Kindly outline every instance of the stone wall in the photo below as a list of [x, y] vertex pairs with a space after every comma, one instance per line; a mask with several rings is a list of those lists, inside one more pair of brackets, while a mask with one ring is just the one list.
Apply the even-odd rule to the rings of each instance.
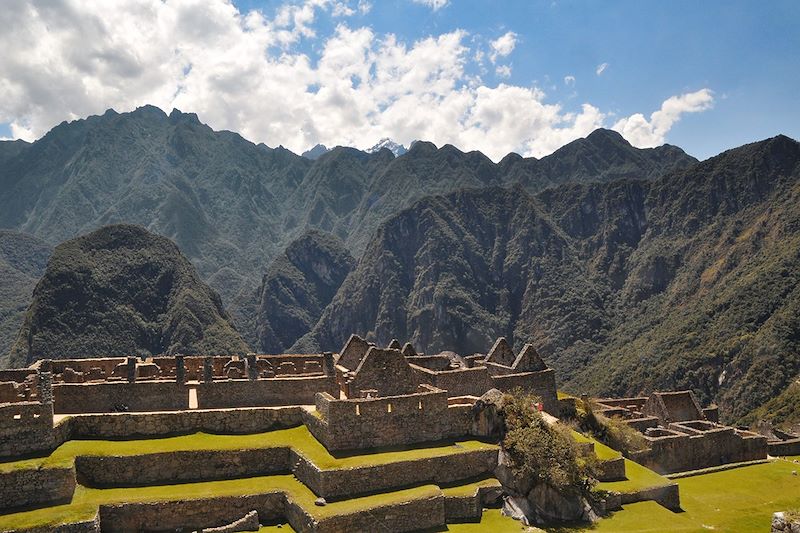
[[167, 413], [123, 413], [71, 416], [58, 425], [64, 427], [65, 439], [112, 439], [142, 437], [159, 437], [193, 433], [199, 431], [221, 434], [248, 434], [264, 432], [280, 428], [296, 427], [302, 424], [301, 408], [293, 406], [277, 408], [257, 408], [213, 410], [196, 410]]
[[420, 382], [447, 391], [449, 396], [461, 396], [470, 395], [479, 397], [494, 386], [488, 371], [485, 367], [478, 367], [454, 370], [435, 371], [415, 365], [410, 361], [417, 377]]
[[115, 487], [161, 485], [179, 482], [193, 482], [261, 476], [289, 471], [289, 447], [284, 447], [244, 450], [222, 450], [180, 451], [130, 456], [76, 456], [75, 469], [83, 484], [95, 487]]
[[59, 383], [53, 385], [54, 409], [56, 414], [77, 413], [105, 413], [121, 411], [143, 412], [150, 411], [171, 411], [188, 409], [188, 390], [185, 385], [167, 381], [130, 382], [115, 382], [83, 383]]
[[398, 533], [423, 530], [443, 526], [446, 522], [444, 500], [443, 495], [436, 495], [429, 498], [400, 503], [375, 509], [370, 509], [349, 514], [333, 516], [322, 519], [313, 524], [309, 530], [318, 533], [332, 533], [389, 531]]
[[497, 376], [492, 377], [493, 387], [505, 392], [520, 388], [524, 391], [528, 392], [541, 398], [545, 411], [552, 414], [559, 414], [559, 409], [555, 377], [555, 372], [552, 368], [543, 371]]
[[626, 479], [626, 473], [625, 460], [622, 456], [618, 458], [602, 461], [597, 464], [597, 480], [603, 482], [620, 481]]
[[100, 368], [106, 376], [111, 376], [116, 366], [127, 361], [125, 357], [113, 357], [111, 358], [72, 359], [58, 359], [50, 361], [51, 370], [54, 375], [61, 374], [68, 368], [76, 372], [87, 373], [93, 368]]
[[101, 532], [99, 512], [93, 518], [88, 520], [60, 525], [56, 528], [48, 527], [39, 527], [16, 530], [16, 533], [99, 533]]
[[478, 488], [474, 495], [462, 496], [445, 496], [445, 508], [446, 520], [449, 522], [476, 522], [480, 520], [483, 508], [498, 501], [502, 494], [502, 488], [498, 486], [496, 487], [487, 486]]
[[[695, 470], [731, 463], [765, 459], [767, 455], [767, 438], [753, 434], [742, 435], [731, 427], [717, 426], [717, 428], [694, 435], [673, 435], [661, 437], [646, 437], [651, 449], [632, 454], [631, 459], [661, 474]], [[679, 431], [683, 429], [680, 424], [671, 424], [669, 427]]]
[[441, 440], [468, 434], [471, 423], [469, 404], [448, 407], [447, 392], [436, 390], [410, 395], [375, 398], [336, 400], [329, 393], [316, 394], [317, 413], [303, 413], [305, 422], [311, 433], [331, 451], [403, 445]]
[[282, 491], [253, 495], [182, 500], [148, 503], [128, 503], [116, 505], [101, 505], [100, 510], [100, 519], [103, 532], [160, 531], [174, 530], [194, 531], [206, 527], [217, 527], [233, 522], [253, 510], [257, 511], [261, 522], [280, 520], [283, 516], [286, 498]]
[[196, 386], [197, 391], [198, 407], [205, 409], [259, 406], [302, 405], [309, 405], [314, 403], [314, 395], [318, 392], [326, 392], [338, 395], [338, 386], [334, 377], [321, 375], [310, 377], [296, 377], [261, 379], [252, 381], [246, 380], [238, 380], [216, 381], [209, 383], [201, 383]]
[[621, 493], [621, 505], [643, 501], [655, 501], [666, 508], [677, 512], [681, 512], [680, 501], [679, 487], [677, 483], [673, 483], [668, 485], [640, 489], [634, 492]]
[[297, 452], [292, 451], [290, 461], [292, 465], [297, 465], [294, 470], [295, 476], [310, 488], [314, 493], [327, 499], [337, 499], [381, 491], [393, 490], [423, 484], [445, 484], [486, 475], [492, 473], [497, 464], [498, 450], [476, 450], [462, 453], [411, 461], [404, 461], [386, 464], [344, 469], [321, 470]]
[[19, 456], [53, 449], [55, 445], [53, 426], [53, 413], [52, 404], [44, 404], [37, 402], [17, 402], [13, 403], [0, 404], [0, 457], [6, 457]]
[[792, 439], [783, 441], [772, 441], [768, 442], [768, 452], [770, 456], [789, 456], [800, 455], [800, 438], [796, 439]]
[[35, 507], [69, 502], [72, 498], [76, 483], [75, 471], [71, 468], [48, 468], [42, 469], [13, 470], [0, 474], [0, 508], [4, 514], [10, 512], [15, 508], [30, 507]]
[[[419, 382], [447, 391], [449, 396], [475, 396], [479, 397], [492, 388], [496, 388], [505, 392], [519, 388], [541, 398], [547, 412], [558, 416], [560, 412], [557, 396], [554, 370], [550, 369], [537, 372], [511, 373], [492, 375], [487, 367], [481, 366], [455, 370], [436, 371], [413, 364], [413, 358], [408, 358]], [[512, 369], [508, 368], [508, 372], [516, 372]]]

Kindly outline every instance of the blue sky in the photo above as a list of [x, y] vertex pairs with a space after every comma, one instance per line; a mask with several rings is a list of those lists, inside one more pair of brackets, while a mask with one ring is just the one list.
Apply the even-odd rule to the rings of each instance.
[[[162, 37], [177, 51], [169, 58], [142, 43], [111, 13], [78, 5], [67, 15], [96, 19], [106, 28], [97, 38], [96, 60], [88, 67], [73, 54], [61, 58], [68, 64], [59, 80], [33, 65], [0, 64], [0, 81], [42, 78], [40, 86], [59, 84], [66, 89], [56, 96], [36, 85], [26, 90], [43, 100], [25, 99], [19, 90], [0, 103], [0, 137], [36, 138], [58, 122], [113, 108], [123, 111], [145, 103], [196, 112], [213, 127], [241, 131], [246, 137], [272, 145], [282, 144], [299, 151], [316, 142], [366, 146], [386, 135], [406, 144], [416, 136], [483, 150], [495, 159], [508, 151], [540, 156], [599, 125], [620, 130], [634, 145], [675, 144], [702, 159], [728, 148], [781, 133], [800, 139], [800, 105], [796, 102], [800, 80], [800, 5], [799, 1], [744, 2], [626, 1], [604, 2], [450, 0], [436, 9], [433, 1], [235, 0], [233, 9], [222, 0], [170, 0], [157, 18], [178, 25]], [[48, 13], [32, 10], [3, 16], [32, 24], [29, 32], [48, 31]], [[420, 62], [428, 69], [419, 76], [386, 81], [395, 71], [406, 72]], [[343, 60], [341, 55], [360, 46], [371, 59], [358, 72], [359, 57]], [[492, 44], [505, 35], [514, 44], [492, 57]], [[421, 76], [436, 89], [396, 86]], [[146, 16], [134, 8], [152, 0], [130, 0], [132, 17]], [[224, 53], [235, 48], [254, 57], [233, 59]], [[378, 74], [383, 56], [393, 58], [388, 73]], [[220, 54], [217, 62], [196, 55], [199, 48], [210, 57]], [[276, 76], [277, 64], [292, 70]], [[450, 70], [437, 73], [437, 59]], [[293, 18], [298, 12], [307, 15], [302, 24]], [[429, 128], [422, 111], [435, 118]], [[274, 98], [273, 106], [252, 103]], [[660, 109], [668, 109], [659, 119], [651, 115]], [[114, 48], [128, 41], [127, 52]], [[278, 21], [283, 11], [292, 21]], [[335, 78], [337, 68], [347, 83]], [[416, 46], [428, 38], [428, 48]], [[421, 115], [406, 118], [416, 108]], [[258, 12], [258, 22], [247, 18]]]

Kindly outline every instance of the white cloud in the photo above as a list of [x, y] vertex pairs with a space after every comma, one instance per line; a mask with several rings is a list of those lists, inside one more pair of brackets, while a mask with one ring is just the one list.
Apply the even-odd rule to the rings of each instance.
[[646, 119], [643, 114], [637, 113], [619, 120], [613, 125], [613, 129], [621, 133], [633, 145], [639, 147], [653, 147], [665, 143], [666, 134], [684, 113], [693, 113], [708, 110], [713, 106], [714, 100], [713, 92], [705, 88], [694, 92], [670, 97], [662, 103], [661, 108], [650, 115], [650, 120]]
[[[300, 152], [316, 144], [368, 147], [386, 136], [406, 145], [417, 138], [453, 144], [466, 150], [479, 149], [496, 161], [511, 151], [539, 157], [603, 125], [608, 115], [586, 102], [578, 112], [568, 112], [556, 103], [549, 103], [541, 88], [502, 84], [491, 88], [469, 71], [482, 41], [457, 30], [409, 43], [391, 34], [376, 34], [370, 27], [352, 27], [341, 17], [332, 35], [320, 39], [314, 30], [320, 16], [343, 17], [366, 3], [351, 1], [311, 0], [284, 6], [270, 14], [254, 11], [243, 13], [227, 0], [120, 0], [109, 10], [107, 0], [65, 0], [58, 3], [8, 2], [0, 12], [0, 99], [0, 123], [9, 123], [12, 137], [33, 140], [63, 120], [73, 120], [113, 108], [123, 113], [148, 102], [168, 111], [174, 107], [197, 115], [213, 128], [238, 131], [247, 139]], [[690, 102], [686, 95], [669, 100], [648, 121], [641, 117], [655, 138], [664, 134]], [[646, 129], [634, 115], [614, 126], [639, 143]], [[500, 57], [510, 54], [517, 40], [509, 31], [492, 48]], [[499, 66], [500, 76], [511, 68]]]
[[564, 84], [569, 87], [573, 87], [575, 85], [576, 79], [573, 75], [568, 75], [564, 77]]
[[503, 78], [509, 78], [511, 75], [511, 67], [507, 65], [503, 65], [501, 66], [497, 66], [496, 69], [496, 75]]
[[435, 11], [441, 9], [449, 4], [449, 0], [413, 0], [414, 4], [415, 3], [426, 5]]
[[513, 51], [516, 45], [517, 35], [513, 32], [509, 31], [497, 39], [490, 42], [491, 50], [490, 59], [494, 64], [498, 57], [506, 57]]
[[597, 66], [595, 71], [597, 76], [598, 76], [602, 75], [609, 66], [609, 63], [605, 62]]

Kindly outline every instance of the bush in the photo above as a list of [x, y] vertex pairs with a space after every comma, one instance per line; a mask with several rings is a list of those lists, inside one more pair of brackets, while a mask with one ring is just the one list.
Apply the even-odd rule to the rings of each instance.
[[537, 399], [533, 396], [516, 393], [504, 396], [503, 411], [507, 431], [501, 444], [510, 461], [509, 466], [514, 476], [520, 479], [533, 479], [535, 484], [545, 483], [562, 493], [586, 492], [593, 484], [593, 462], [579, 456], [577, 444], [570, 434], [569, 429], [559, 424], [549, 425], [536, 408]]
[[590, 403], [577, 411], [578, 424], [581, 431], [589, 434], [596, 439], [614, 449], [621, 452], [626, 456], [633, 452], [644, 450], [647, 446], [647, 441], [640, 432], [630, 426], [622, 419], [618, 417], [608, 417], [595, 413]]

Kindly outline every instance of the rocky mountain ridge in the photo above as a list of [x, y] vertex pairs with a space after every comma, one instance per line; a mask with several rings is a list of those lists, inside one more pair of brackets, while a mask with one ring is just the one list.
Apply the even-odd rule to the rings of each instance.
[[200, 122], [195, 114], [174, 110], [168, 115], [154, 106], [145, 106], [126, 114], [109, 110], [103, 115], [61, 124], [34, 143], [0, 142], [0, 228], [29, 233], [53, 245], [108, 224], [133, 222], [174, 240], [195, 266], [203, 279], [218, 291], [249, 343], [256, 344], [257, 334], [248, 315], [264, 271], [289, 243], [313, 228], [339, 236], [353, 256], [359, 258], [381, 222], [429, 194], [443, 194], [466, 187], [507, 186], [519, 183], [532, 192], [573, 180], [604, 180], [624, 176], [650, 178], [674, 167], [690, 165], [696, 161], [675, 147], [640, 150], [629, 145], [617, 134], [601, 130], [540, 160], [510, 155], [497, 165], [477, 151], [465, 153], [449, 145], [438, 148], [431, 143], [419, 142], [399, 158], [386, 148], [372, 154], [349, 148], [336, 147], [313, 161], [286, 150], [252, 143], [229, 131], [215, 131]]
[[492, 338], [502, 335], [518, 343], [534, 342], [571, 391], [604, 394], [637, 394], [657, 389], [692, 388], [705, 402], [717, 401], [735, 418], [781, 392], [800, 373], [800, 292], [800, 143], [780, 136], [739, 148], [655, 180], [619, 180], [606, 183], [567, 184], [532, 195], [521, 189], [486, 188], [427, 198], [386, 221], [313, 329], [293, 349], [333, 349], [353, 331], [383, 344], [394, 337], [409, 339], [421, 350], [455, 349], [464, 353], [484, 350]]

